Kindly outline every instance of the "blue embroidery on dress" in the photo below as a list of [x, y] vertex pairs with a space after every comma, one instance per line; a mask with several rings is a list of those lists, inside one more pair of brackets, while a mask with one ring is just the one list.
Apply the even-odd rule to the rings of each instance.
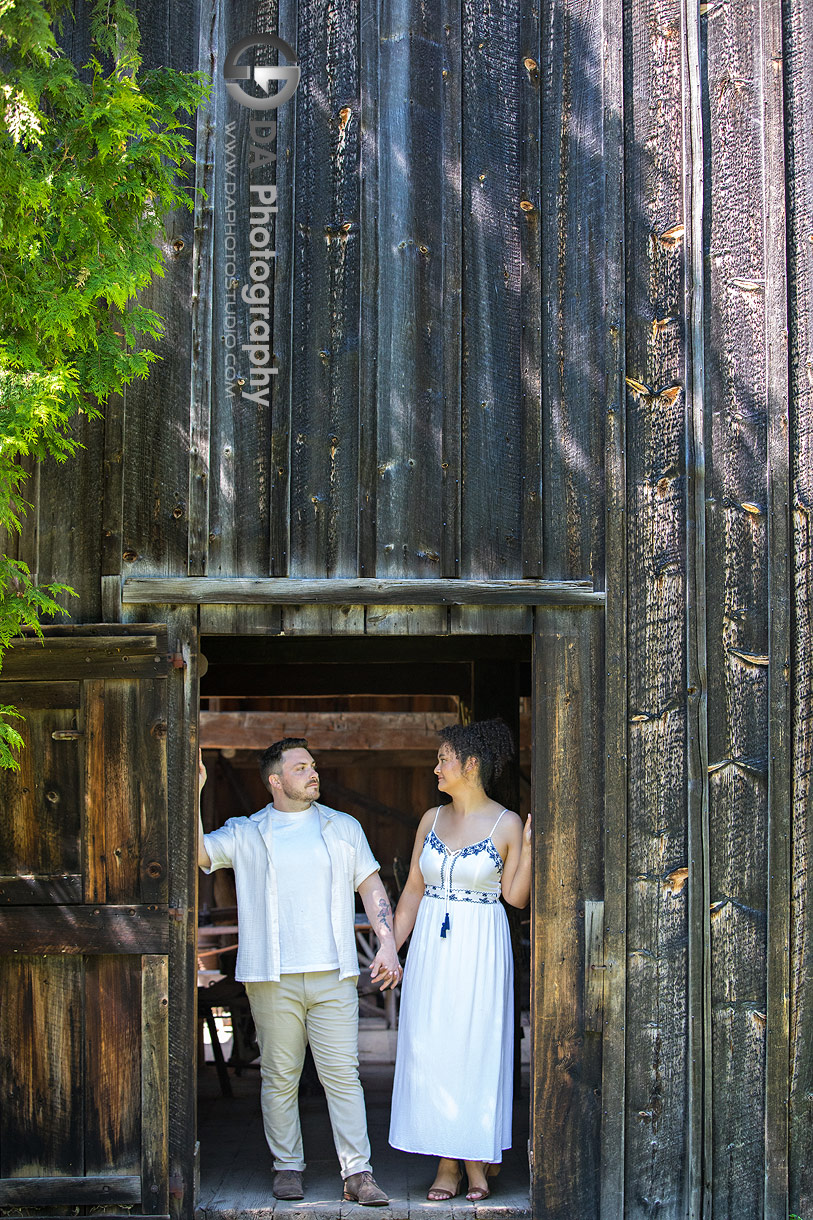
[[449, 849], [439, 838], [432, 828], [423, 842], [443, 854], [444, 860], [442, 867], [441, 876], [443, 881], [446, 861], [450, 858], [454, 860], [477, 853], [485, 844], [485, 849], [491, 857], [499, 873], [503, 872], [503, 860], [490, 837], [481, 840], [456, 851]]
[[[498, 892], [462, 889], [450, 890], [448, 897], [452, 901], [459, 901], [486, 904], [493, 904], [499, 902], [499, 896]], [[443, 900], [447, 897], [443, 886], [425, 886], [424, 896]]]

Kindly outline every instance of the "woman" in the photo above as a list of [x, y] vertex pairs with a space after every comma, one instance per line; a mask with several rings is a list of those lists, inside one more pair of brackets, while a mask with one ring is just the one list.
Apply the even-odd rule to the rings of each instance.
[[502, 1161], [502, 1151], [511, 1146], [513, 1051], [513, 963], [507, 917], [498, 897], [519, 908], [529, 903], [531, 854], [530, 817], [523, 828], [519, 817], [488, 797], [485, 790], [515, 752], [510, 732], [502, 721], [492, 720], [442, 729], [436, 769], [438, 788], [452, 801], [427, 811], [419, 824], [408, 878], [396, 910], [394, 928], [398, 948], [415, 928], [404, 972], [390, 1134], [391, 1146], [407, 1151], [441, 1156], [428, 1200], [447, 1200], [458, 1194], [462, 1177], [458, 1161], [464, 1161], [468, 1179], [467, 1199], [474, 1202], [488, 1198], [487, 1167]]

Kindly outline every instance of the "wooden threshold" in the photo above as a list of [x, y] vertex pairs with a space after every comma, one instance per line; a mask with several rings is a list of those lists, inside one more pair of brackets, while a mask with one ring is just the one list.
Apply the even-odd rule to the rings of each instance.
[[591, 581], [476, 580], [412, 579], [385, 580], [371, 579], [293, 579], [289, 578], [233, 579], [187, 577], [129, 577], [122, 581], [122, 604], [275, 605], [411, 605], [580, 606], [603, 606], [606, 594], [594, 590]]

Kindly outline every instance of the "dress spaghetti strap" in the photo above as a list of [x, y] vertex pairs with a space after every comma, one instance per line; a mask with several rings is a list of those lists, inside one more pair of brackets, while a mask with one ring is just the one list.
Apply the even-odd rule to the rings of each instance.
[[506, 806], [502, 811], [498, 817], [488, 837], [490, 839], [493, 835], [499, 822], [504, 814], [509, 811]]
[[440, 804], [437, 808], [435, 816], [431, 830], [434, 832], [435, 830], [437, 819], [441, 810], [444, 807]]

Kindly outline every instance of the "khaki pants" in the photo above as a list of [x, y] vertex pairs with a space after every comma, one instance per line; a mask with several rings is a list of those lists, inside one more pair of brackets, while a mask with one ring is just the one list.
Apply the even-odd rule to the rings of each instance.
[[326, 1094], [336, 1150], [343, 1178], [370, 1168], [370, 1151], [363, 1094], [358, 1075], [358, 999], [355, 977], [339, 981], [338, 970], [282, 975], [279, 982], [245, 983], [261, 1051], [261, 1103], [266, 1140], [274, 1157], [274, 1168], [302, 1171], [305, 1167], [298, 1103], [298, 1086], [303, 1065], [306, 1043], [310, 1044], [317, 1071]]

